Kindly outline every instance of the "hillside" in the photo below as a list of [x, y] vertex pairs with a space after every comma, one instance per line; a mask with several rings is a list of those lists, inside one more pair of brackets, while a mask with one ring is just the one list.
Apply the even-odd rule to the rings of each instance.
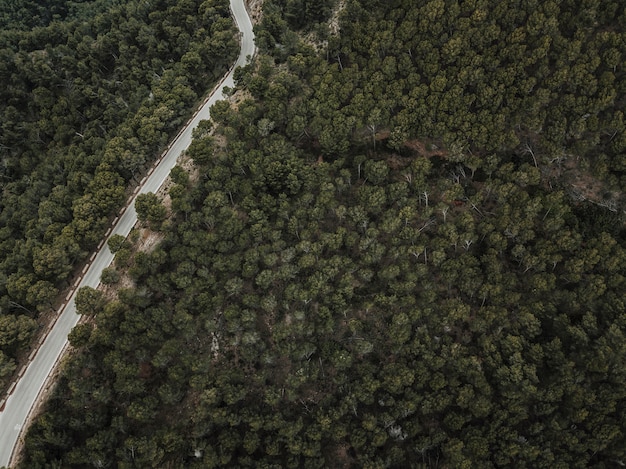
[[169, 140], [183, 124], [200, 98], [229, 67], [238, 50], [227, 1], [156, 2], [53, 1], [43, 6], [27, 0], [17, 0], [0, 5], [0, 79], [4, 85], [0, 93], [0, 390], [7, 386], [34, 339], [49, 321], [66, 289], [127, 198], [129, 185], [135, 184]]
[[[192, 175], [176, 167], [167, 205], [148, 195], [137, 206], [143, 230], [117, 246], [115, 266], [106, 273], [107, 293], [87, 292], [79, 309], [91, 320], [73, 330], [70, 340], [76, 351], [46, 409], [27, 436], [24, 467], [423, 467], [617, 467], [626, 463], [626, 322], [626, 240], [622, 218], [626, 135], [623, 121], [626, 12], [620, 2], [528, 1], [376, 1], [316, 2], [267, 0], [256, 32], [261, 53], [252, 65], [238, 71], [234, 97], [212, 108], [213, 123], [199, 131], [187, 155], [196, 163]], [[141, 251], [141, 235], [151, 230], [163, 241]]]

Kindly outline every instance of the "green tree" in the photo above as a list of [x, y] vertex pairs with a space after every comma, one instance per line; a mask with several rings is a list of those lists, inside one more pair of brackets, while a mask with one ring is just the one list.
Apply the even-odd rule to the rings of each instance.
[[120, 273], [113, 267], [109, 267], [102, 270], [101, 276], [101, 282], [106, 285], [116, 284], [120, 279]]
[[76, 308], [78, 314], [90, 316], [95, 316], [103, 310], [105, 303], [104, 297], [101, 291], [88, 287], [83, 287], [78, 290], [75, 300]]
[[139, 194], [136, 199], [135, 206], [137, 212], [137, 216], [140, 221], [148, 221], [153, 228], [158, 228], [165, 219], [167, 214], [167, 208], [161, 204], [157, 196], [153, 193]]
[[111, 237], [107, 240], [107, 244], [111, 252], [111, 253], [116, 254], [119, 250], [123, 248], [126, 243], [126, 238], [123, 236], [118, 234], [114, 234], [110, 236]]
[[7, 353], [13, 354], [20, 349], [27, 345], [32, 336], [37, 326], [36, 321], [28, 316], [22, 315], [15, 316], [11, 315], [2, 315], [0, 318], [0, 347]]

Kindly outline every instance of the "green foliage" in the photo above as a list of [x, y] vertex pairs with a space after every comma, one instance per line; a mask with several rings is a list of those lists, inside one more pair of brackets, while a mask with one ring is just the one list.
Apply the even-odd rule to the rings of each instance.
[[87, 344], [93, 330], [93, 326], [89, 324], [79, 324], [74, 327], [68, 336], [68, 340], [73, 347], [81, 347]]
[[114, 284], [118, 282], [120, 278], [120, 273], [113, 267], [104, 268], [101, 275], [101, 282], [106, 285]]
[[[18, 0], [16, 1], [6, 2], [0, 5], [0, 26], [4, 29], [8, 28], [23, 29], [29, 29], [35, 27], [47, 26], [52, 20], [57, 21], [66, 19], [76, 13], [75, 9], [80, 8], [80, 3], [69, 2], [62, 0], [46, 2], [46, 5], [41, 5], [34, 1], [28, 0]], [[91, 7], [96, 11], [102, 9], [104, 5], [102, 1], [88, 2], [93, 4]]]
[[17, 366], [14, 360], [4, 354], [4, 352], [0, 351], [0, 378], [4, 381], [8, 380], [13, 374], [16, 370]]
[[158, 227], [165, 219], [167, 214], [166, 207], [161, 204], [157, 196], [153, 193], [147, 193], [138, 195], [135, 202], [135, 207], [137, 212], [137, 216], [140, 221], [148, 221], [154, 227]]
[[107, 244], [111, 252], [111, 253], [115, 254], [126, 245], [126, 238], [123, 236], [118, 234], [114, 234], [108, 239]]
[[[96, 0], [82, 1], [54, 0], [45, 3], [26, 0], [16, 0], [0, 4], [0, 76], [5, 85], [0, 92], [0, 270], [0, 316], [11, 316], [24, 311], [47, 311], [53, 303], [58, 289], [65, 289], [74, 265], [85, 258], [98, 243], [114, 215], [126, 200], [126, 188], [158, 154], [169, 138], [176, 133], [198, 100], [229, 67], [237, 52], [237, 42], [227, 0], [182, 2], [167, 0], [153, 2]], [[16, 351], [2, 350], [12, 360]]]
[[604, 232], [608, 233], [614, 236], [618, 235], [622, 229], [624, 222], [622, 216], [613, 209], [589, 203], [584, 203], [575, 208], [573, 212], [577, 219], [578, 225], [578, 229], [585, 238], [597, 236]]
[[187, 185], [189, 182], [189, 176], [187, 172], [183, 168], [179, 166], [174, 166], [170, 172], [170, 176], [172, 180], [175, 184], [183, 185]]
[[75, 299], [76, 309], [78, 314], [90, 316], [94, 316], [100, 312], [103, 309], [105, 302], [102, 292], [89, 287], [83, 287], [79, 289]]
[[[258, 34], [260, 47], [270, 53], [238, 74], [237, 83], [251, 93], [233, 109], [225, 101], [214, 106], [215, 138], [199, 132], [187, 154], [201, 165], [197, 184], [180, 178], [170, 191], [175, 220], [163, 226], [164, 242], [151, 252], [123, 253], [136, 287], [118, 292], [118, 300], [100, 308], [93, 331], [76, 338], [86, 349], [71, 362], [49, 408], [27, 435], [25, 465], [44, 466], [58, 459], [73, 467], [97, 465], [180, 467], [605, 467], [626, 462], [626, 346], [623, 313], [626, 302], [626, 244], [613, 213], [597, 206], [581, 209], [572, 199], [566, 177], [558, 178], [560, 158], [575, 149], [607, 175], [617, 176], [614, 160], [596, 155], [614, 153], [622, 131], [617, 90], [624, 89], [620, 65], [622, 8], [614, 1], [597, 8], [578, 2], [469, 2], [349, 1], [342, 14], [341, 31], [319, 55], [292, 36], [296, 2], [267, 1]], [[148, 193], [136, 207], [147, 221], [159, 199]], [[6, 284], [18, 294], [28, 290], [29, 276], [15, 275]]]
[[317, 1], [303, 0], [287, 0], [283, 2], [284, 4], [285, 18], [292, 29], [300, 29], [305, 27], [309, 28], [316, 23], [322, 23], [328, 20], [333, 7], [337, 2], [334, 0], [321, 0]]
[[13, 354], [18, 350], [27, 345], [31, 334], [36, 328], [37, 324], [33, 319], [24, 315], [13, 316], [11, 315], [0, 316], [0, 347], [9, 354]]

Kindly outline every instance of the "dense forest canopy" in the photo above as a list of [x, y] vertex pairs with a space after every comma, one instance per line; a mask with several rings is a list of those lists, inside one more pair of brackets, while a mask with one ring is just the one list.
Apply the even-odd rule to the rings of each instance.
[[75, 1], [61, 0], [48, 0], [44, 3], [31, 0], [7, 0], [0, 4], [0, 29], [15, 29], [28, 30], [37, 27], [47, 26], [53, 21], [65, 21], [71, 19], [81, 20], [102, 12], [111, 6], [121, 4], [120, 0], [79, 0]]
[[4, 385], [16, 368], [15, 358], [29, 343], [40, 313], [49, 311], [73, 269], [99, 241], [115, 211], [125, 202], [127, 184], [149, 165], [159, 151], [184, 122], [196, 102], [228, 68], [238, 49], [227, 0], [130, 2], [103, 1], [77, 2], [59, 1], [42, 3], [26, 1], [3, 2], [0, 11], [4, 24], [0, 34], [0, 126], [0, 322], [7, 325], [0, 328], [0, 385]]
[[[261, 54], [253, 64], [237, 71], [237, 106], [222, 101], [213, 107], [214, 130], [203, 126], [188, 153], [197, 165], [197, 179], [176, 168], [167, 207], [151, 194], [137, 202], [143, 227], [127, 240], [114, 239], [115, 265], [106, 272], [106, 284], [120, 286], [113, 300], [96, 291], [82, 291], [80, 312], [93, 318], [73, 331], [69, 340], [77, 349], [43, 415], [29, 431], [24, 467], [386, 467], [619, 467], [626, 463], [626, 240], [622, 218], [626, 135], [623, 121], [626, 12], [620, 1], [384, 1], [308, 2], [267, 0], [257, 32]], [[153, 230], [164, 240], [153, 249], [139, 249], [141, 238]]]

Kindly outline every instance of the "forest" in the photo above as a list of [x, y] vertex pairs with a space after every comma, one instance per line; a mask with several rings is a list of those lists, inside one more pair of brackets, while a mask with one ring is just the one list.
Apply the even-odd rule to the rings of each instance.
[[32, 339], [56, 304], [59, 291], [67, 288], [78, 267], [102, 237], [111, 220], [127, 199], [127, 187], [147, 168], [188, 117], [196, 103], [227, 70], [237, 53], [237, 42], [227, 0], [187, 1], [161, 0], [152, 2], [68, 1], [36, 2], [25, 0], [0, 4], [0, 79], [4, 85], [0, 92], [0, 388], [5, 388], [17, 367], [17, 359], [27, 353]]
[[[625, 102], [626, 10], [620, 1], [528, 0], [348, 0], [344, 1], [266, 0], [256, 31], [260, 52], [252, 64], [237, 70], [233, 99], [212, 107], [212, 122], [200, 127], [188, 152], [196, 169], [174, 168], [166, 204], [152, 193], [136, 201], [141, 224], [127, 239], [111, 239], [115, 264], [103, 273], [104, 290], [81, 290], [76, 307], [86, 320], [69, 335], [74, 351], [48, 403], [28, 433], [22, 467], [475, 468], [618, 468], [626, 463], [626, 233], [624, 229], [626, 145], [623, 111]], [[151, 249], [141, 248], [141, 240], [152, 233], [163, 240]]]

